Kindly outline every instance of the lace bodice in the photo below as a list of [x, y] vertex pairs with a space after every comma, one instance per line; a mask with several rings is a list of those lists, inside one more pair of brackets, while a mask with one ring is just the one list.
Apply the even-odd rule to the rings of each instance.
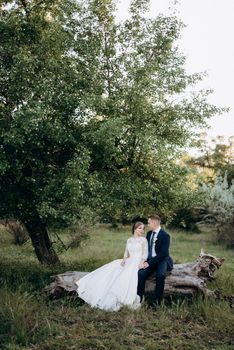
[[143, 237], [139, 237], [135, 238], [136, 237], [132, 237], [127, 240], [125, 251], [124, 254], [124, 258], [130, 257], [130, 258], [134, 257], [135, 258], [140, 258], [143, 263], [146, 259], [147, 261], [148, 253], [148, 243], [147, 239]]

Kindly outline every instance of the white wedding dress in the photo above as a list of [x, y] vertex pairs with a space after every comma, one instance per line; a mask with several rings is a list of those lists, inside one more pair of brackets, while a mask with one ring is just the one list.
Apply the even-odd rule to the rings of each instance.
[[126, 260], [124, 266], [121, 266], [122, 259], [117, 259], [91, 272], [80, 279], [76, 283], [78, 286], [77, 292], [80, 298], [82, 299], [93, 307], [97, 307], [104, 310], [117, 311], [124, 305], [126, 305], [133, 309], [137, 309], [140, 305], [140, 298], [137, 294], [138, 273], [139, 265], [147, 259], [148, 253], [148, 243], [145, 237], [130, 237], [127, 241], [124, 257]]

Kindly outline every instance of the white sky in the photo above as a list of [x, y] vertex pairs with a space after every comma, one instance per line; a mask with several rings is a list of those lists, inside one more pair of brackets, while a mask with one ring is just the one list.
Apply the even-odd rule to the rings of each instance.
[[[207, 71], [208, 75], [198, 87], [210, 88], [215, 91], [208, 99], [209, 102], [221, 107], [231, 107], [230, 111], [221, 116], [213, 117], [209, 122], [210, 130], [206, 130], [209, 136], [224, 135], [226, 139], [234, 134], [234, 41], [233, 37], [234, 33], [234, 0], [181, 0], [179, 5], [177, 5], [179, 16], [186, 25], [182, 32], [181, 38], [178, 45], [185, 54], [187, 58], [187, 71], [191, 73]], [[167, 13], [172, 0], [151, 0], [150, 16], [155, 17], [159, 13]], [[128, 17], [128, 7], [131, 0], [118, 0], [118, 19], [123, 20]]]

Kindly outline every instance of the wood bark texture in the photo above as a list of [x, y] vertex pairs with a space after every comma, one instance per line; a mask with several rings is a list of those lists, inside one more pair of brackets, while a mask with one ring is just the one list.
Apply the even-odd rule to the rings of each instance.
[[[168, 297], [173, 296], [192, 297], [198, 295], [199, 293], [209, 297], [216, 297], [220, 296], [219, 291], [213, 291], [207, 288], [206, 282], [214, 280], [216, 271], [221, 267], [224, 262], [224, 259], [216, 257], [210, 254], [205, 254], [202, 250], [196, 262], [179, 264], [175, 264], [173, 269], [167, 276], [165, 282], [164, 296]], [[64, 273], [53, 276], [54, 280], [51, 284], [45, 287], [45, 290], [49, 293], [50, 297], [58, 298], [67, 293], [72, 294], [76, 294], [77, 285], [74, 283], [89, 272], [69, 271]], [[146, 282], [146, 295], [154, 292], [155, 284], [155, 279], [152, 274]]]

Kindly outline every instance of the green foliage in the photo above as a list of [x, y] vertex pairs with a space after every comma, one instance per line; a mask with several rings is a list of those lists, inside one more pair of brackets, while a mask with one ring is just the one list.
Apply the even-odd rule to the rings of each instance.
[[213, 187], [208, 187], [207, 190], [209, 192], [208, 209], [213, 218], [216, 223], [217, 229], [217, 241], [225, 244], [230, 247], [234, 248], [234, 182], [229, 186], [227, 179], [227, 174], [223, 178], [221, 177], [217, 178]]
[[[232, 205], [231, 203], [233, 195], [232, 187], [234, 163], [233, 152], [233, 137], [229, 138], [228, 143], [224, 143], [224, 138], [220, 136], [212, 140], [212, 144], [208, 143], [207, 134], [203, 134], [198, 142], [200, 145], [200, 155], [194, 158], [188, 154], [184, 154], [180, 161], [182, 166], [186, 167], [188, 172], [189, 183], [193, 188], [191, 193], [194, 198], [197, 193], [197, 200], [189, 202], [187, 206], [183, 205], [175, 210], [171, 224], [175, 227], [183, 227], [192, 229], [191, 225], [195, 226], [197, 221], [203, 221], [205, 217], [214, 222], [217, 220], [218, 234], [218, 241], [228, 241], [232, 235]], [[199, 205], [201, 212], [197, 211]]]
[[223, 177], [226, 173], [228, 184], [231, 184], [234, 179], [234, 138], [232, 137], [229, 138], [227, 143], [224, 142], [224, 137], [218, 136], [213, 139], [211, 143], [207, 142], [208, 138], [206, 132], [199, 138], [198, 145], [200, 149], [200, 155], [196, 157], [189, 157], [186, 160], [186, 164], [190, 167], [191, 171], [196, 172], [198, 177], [200, 178], [200, 182], [214, 183], [217, 176], [221, 176]]
[[197, 216], [194, 209], [192, 208], [182, 208], [184, 209], [179, 209], [175, 212], [174, 217], [171, 221], [169, 226], [172, 227], [184, 229], [187, 231], [198, 232], [199, 230], [198, 231], [197, 220], [198, 222]]
[[[149, 1], [132, 1], [131, 6], [131, 18], [124, 22], [116, 25], [113, 21], [110, 2], [103, 2], [104, 6], [97, 15], [95, 29], [101, 44], [99, 53], [101, 62], [96, 68], [96, 76], [99, 77], [98, 86], [102, 86], [99, 102], [94, 105], [97, 116], [87, 125], [86, 146], [90, 149], [91, 165], [90, 169], [97, 184], [96, 191], [92, 201], [99, 210], [100, 217], [108, 221], [130, 218], [137, 213], [142, 214], [155, 210], [168, 219], [183, 196], [189, 198], [189, 187], [186, 180], [186, 171], [179, 166], [175, 162], [181, 149], [190, 143], [193, 133], [193, 127], [205, 124], [205, 119], [222, 111], [206, 102], [206, 98], [209, 92], [205, 91], [193, 94], [185, 100], [184, 93], [189, 86], [198, 83], [202, 78], [201, 74], [187, 75], [184, 66], [185, 58], [179, 51], [175, 43], [183, 26], [177, 18], [160, 16], [155, 19], [149, 19], [145, 16]], [[100, 14], [109, 13], [105, 22]]]
[[82, 125], [77, 122], [75, 115], [81, 99], [78, 92], [81, 88], [85, 94], [84, 82], [85, 78], [79, 70], [79, 62], [75, 63], [74, 59], [68, 54], [74, 45], [74, 24], [71, 23], [72, 17], [78, 9], [74, 1], [67, 1], [63, 4], [59, 2], [37, 3], [23, 3], [16, 4], [9, 10], [2, 10], [0, 28], [2, 41], [1, 62], [1, 74], [6, 77], [1, 82], [1, 90], [0, 123], [1, 127], [0, 140], [1, 153], [0, 160], [1, 175], [0, 191], [1, 195], [0, 216], [5, 217], [13, 217], [18, 218], [24, 222], [36, 213], [48, 223], [52, 222], [58, 218], [62, 222], [70, 222], [74, 218], [81, 216], [82, 207], [85, 203], [84, 194], [89, 163], [89, 151], [79, 142], [82, 132]]
[[[1, 7], [0, 20], [1, 49], [0, 54], [1, 65], [0, 74], [5, 78], [0, 81], [1, 92], [0, 101], [0, 217], [13, 217], [22, 221], [33, 229], [40, 224], [63, 226], [75, 223], [85, 217], [90, 218], [98, 214], [102, 220], [119, 220], [155, 210], [168, 219], [179, 204], [189, 198], [185, 170], [176, 164], [176, 159], [180, 151], [190, 143], [194, 127], [204, 125], [206, 119], [223, 110], [207, 103], [208, 91], [184, 95], [188, 88], [198, 82], [204, 77], [200, 74], [188, 75], [185, 70], [185, 58], [176, 45], [183, 24], [174, 16], [159, 16], [153, 20], [146, 17], [149, 0], [132, 1], [130, 8], [131, 18], [122, 23], [116, 24], [114, 2], [110, 0], [94, 0], [34, 1], [4, 2], [12, 6]], [[41, 245], [37, 251], [37, 256], [42, 256], [43, 250]], [[46, 250], [51, 251], [49, 242]], [[30, 232], [31, 238], [36, 232]]]
[[175, 196], [176, 200], [172, 202], [174, 203], [172, 211], [171, 209], [171, 214], [168, 220], [168, 225], [175, 228], [182, 229], [189, 232], [199, 232], [199, 228], [198, 223], [202, 222], [205, 209], [204, 210], [203, 206], [207, 198], [207, 194], [203, 187], [199, 186], [199, 181], [193, 177], [192, 173], [187, 169], [187, 176], [185, 183], [180, 183], [180, 189], [178, 186]]

